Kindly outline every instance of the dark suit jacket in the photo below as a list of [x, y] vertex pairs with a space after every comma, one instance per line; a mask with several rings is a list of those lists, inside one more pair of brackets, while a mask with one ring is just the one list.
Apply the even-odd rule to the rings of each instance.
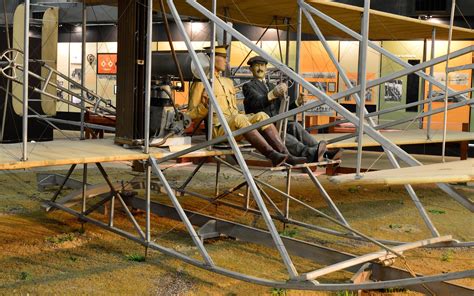
[[[277, 99], [269, 101], [267, 96], [268, 92], [276, 86], [274, 84], [267, 82], [268, 90], [263, 82], [257, 79], [252, 79], [252, 80], [243, 85], [242, 89], [244, 97], [244, 104], [245, 114], [263, 112], [267, 113], [271, 117], [276, 116], [279, 112], [281, 99]], [[290, 100], [290, 109], [295, 108], [294, 100]]]

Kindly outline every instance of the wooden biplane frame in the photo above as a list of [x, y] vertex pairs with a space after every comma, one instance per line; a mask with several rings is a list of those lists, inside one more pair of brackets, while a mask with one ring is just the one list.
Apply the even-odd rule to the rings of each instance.
[[[347, 90], [330, 97], [299, 76], [299, 65], [294, 71], [265, 52], [211, 11], [194, 0], [186, 0], [185, 2], [226, 32], [266, 59], [278, 69], [319, 99], [243, 129], [231, 131], [212, 91], [211, 83], [207, 78], [185, 29], [173, 0], [167, 0], [168, 6], [208, 93], [212, 107], [225, 131], [225, 135], [161, 157], [156, 157], [149, 151], [149, 133], [145, 137], [144, 155], [145, 177], [143, 183], [145, 190], [145, 199], [126, 194], [127, 190], [110, 181], [100, 161], [78, 161], [84, 165], [82, 182], [73, 182], [69, 179], [77, 164], [73, 164], [65, 178], [54, 178], [53, 182], [61, 182], [60, 187], [51, 200], [44, 201], [48, 207], [61, 210], [77, 217], [82, 221], [101, 227], [145, 246], [193, 265], [226, 276], [263, 285], [281, 288], [311, 290], [358, 290], [408, 286], [412, 289], [426, 293], [442, 293], [446, 291], [456, 295], [472, 295], [472, 289], [449, 283], [445, 281], [474, 276], [474, 270], [463, 271], [430, 276], [418, 276], [412, 272], [391, 267], [395, 259], [404, 260], [403, 251], [426, 246], [457, 245], [451, 236], [441, 236], [434, 226], [411, 185], [405, 184], [406, 189], [433, 237], [415, 242], [404, 243], [376, 240], [351, 227], [309, 167], [328, 163], [309, 164], [298, 167], [283, 167], [268, 169], [285, 171], [287, 176], [287, 192], [282, 191], [252, 175], [234, 137], [325, 104], [359, 128], [359, 137], [365, 133], [379, 143], [395, 168], [400, 168], [397, 158], [414, 167], [423, 165], [381, 134], [365, 108], [362, 98], [366, 89], [414, 72], [438, 87], [445, 86], [421, 70], [461, 55], [472, 52], [474, 48], [470, 47], [412, 66], [368, 40], [369, 0], [365, 1], [362, 36], [326, 15], [302, 0], [298, 1], [297, 52], [301, 47], [301, 24], [303, 13], [329, 55], [347, 86]], [[277, 249], [288, 274], [288, 280], [265, 279], [241, 273], [218, 266], [207, 251], [202, 239], [222, 234], [232, 236], [244, 241], [262, 244]], [[362, 85], [354, 86], [332, 53], [312, 14], [333, 25], [362, 43], [362, 52], [369, 46], [401, 65], [403, 69], [387, 76], [370, 81], [361, 80]], [[227, 140], [238, 165], [232, 165], [216, 155], [216, 195], [211, 198], [185, 190], [186, 186], [201, 167], [202, 162], [182, 185], [174, 188], [169, 183], [162, 170], [163, 162], [179, 158]], [[360, 256], [356, 256], [307, 242], [282, 236], [278, 233], [274, 220], [293, 224], [317, 231], [366, 241], [377, 245], [381, 250]], [[177, 197], [184, 193], [191, 194], [215, 203], [251, 211], [261, 216], [268, 230], [259, 229], [195, 212], [185, 210]], [[202, 261], [156, 243], [152, 240], [150, 217], [152, 213], [182, 221], [202, 259]], [[290, 195], [291, 170], [298, 168], [305, 171], [335, 214], [334, 218]], [[290, 202], [302, 205], [346, 230], [342, 232], [292, 219], [290, 215]], [[219, 165], [224, 165], [242, 174], [244, 182], [219, 195]], [[355, 273], [351, 283], [326, 284], [316, 281], [322, 276], [342, 270], [347, 270]], [[68, 182], [74, 186], [80, 185], [81, 209], [76, 211], [68, 202], [75, 197], [59, 198], [62, 189]], [[132, 233], [114, 226], [115, 203], [120, 204], [137, 233]], [[107, 185], [100, 188], [87, 188], [87, 172], [89, 163], [95, 163]], [[290, 253], [328, 266], [319, 269], [300, 273], [293, 263]], [[160, 189], [168, 195], [173, 207], [151, 201], [152, 179], [153, 173], [158, 179]], [[438, 187], [460, 203], [472, 211], [472, 203], [446, 183], [437, 183]], [[243, 186], [247, 186], [247, 193], [243, 198], [243, 205], [231, 204], [222, 200], [225, 196]], [[354, 95], [361, 111], [358, 117], [336, 102], [349, 95]], [[276, 192], [286, 199], [284, 210], [278, 209], [263, 187]], [[143, 209], [146, 217], [144, 231], [128, 207]], [[148, 61], [151, 57], [152, 0], [148, 7]], [[24, 95], [28, 98], [28, 50], [24, 54]], [[89, 215], [109, 203], [106, 221], [93, 218]], [[26, 129], [28, 116], [24, 116], [23, 162], [28, 160], [26, 145]], [[145, 126], [149, 126], [150, 94], [147, 86]], [[93, 192], [100, 200], [88, 208], [87, 199]], [[147, 84], [151, 82], [151, 63], [147, 63]], [[248, 207], [251, 195], [257, 204], [255, 209]], [[23, 100], [25, 110], [24, 114], [28, 114], [28, 100]], [[10, 61], [9, 66], [21, 68], [21, 64]], [[473, 103], [465, 98], [459, 106]], [[362, 54], [360, 63], [366, 64], [366, 55]], [[272, 215], [267, 205], [271, 206], [276, 214]], [[457, 95], [454, 91], [449, 91], [448, 96]], [[362, 144], [360, 140], [357, 149], [361, 151]], [[25, 27], [29, 26], [27, 17], [25, 17]], [[422, 115], [431, 116], [433, 110]], [[193, 225], [202, 227], [197, 232]], [[215, 47], [215, 41], [211, 39], [211, 46]], [[29, 0], [24, 3], [29, 7]]]

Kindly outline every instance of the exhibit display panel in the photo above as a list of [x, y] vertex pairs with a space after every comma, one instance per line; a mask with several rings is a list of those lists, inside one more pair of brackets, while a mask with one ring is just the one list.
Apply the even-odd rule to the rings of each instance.
[[[422, 95], [422, 79], [415, 74], [411, 74], [407, 76], [403, 76], [387, 82], [380, 87], [380, 91], [379, 110], [383, 110], [397, 106], [401, 106], [408, 103], [419, 101]], [[382, 47], [395, 55], [404, 61], [412, 65], [422, 63], [424, 59], [424, 41], [382, 41]], [[418, 108], [402, 109], [379, 116], [379, 124], [409, 116], [413, 116], [418, 112]], [[381, 76], [387, 75], [394, 72], [402, 70], [402, 66], [383, 56], [381, 59]], [[414, 129], [419, 128], [418, 123], [409, 122], [394, 127], [403, 129], [408, 128]]]
[[[320, 41], [302, 41], [300, 57], [301, 63], [300, 62], [301, 75], [319, 89], [329, 95], [334, 94], [338, 89], [338, 74], [335, 66], [334, 66]], [[326, 105], [322, 105], [311, 110], [305, 113], [305, 119], [308, 126], [329, 123], [329, 116], [334, 116], [335, 112]], [[336, 57], [339, 55], [339, 41], [329, 41], [329, 46]], [[305, 103], [308, 103], [317, 100], [316, 96], [311, 95], [308, 91], [301, 88], [301, 92], [305, 93], [306, 97]]]
[[[367, 92], [365, 104], [369, 112], [391, 108], [428, 98], [429, 84], [414, 74], [388, 81], [380, 87], [373, 87]], [[116, 60], [117, 42], [87, 42], [85, 71], [86, 87], [94, 91], [99, 95], [110, 100], [115, 106], [117, 89], [116, 74], [100, 64]], [[320, 41], [302, 41], [300, 56], [301, 75], [328, 95], [347, 89], [322, 45]], [[376, 43], [405, 61], [414, 65], [430, 59], [431, 41], [380, 41]], [[357, 75], [359, 43], [355, 41], [328, 41], [330, 48], [346, 72], [353, 85], [359, 84]], [[68, 73], [69, 77], [80, 82], [81, 66], [81, 44], [77, 42], [66, 43], [61, 41], [58, 45], [58, 70], [63, 73]], [[230, 73], [235, 76], [234, 82], [239, 88], [253, 76], [245, 62], [256, 54], [238, 41], [232, 41], [230, 48]], [[403, 69], [399, 65], [369, 47], [367, 63], [367, 77], [369, 81]], [[288, 51], [290, 67], [295, 68], [296, 42], [291, 41], [287, 52], [286, 41], [264, 40], [257, 42], [259, 46], [278, 60], [285, 62]], [[448, 130], [461, 131], [464, 123], [470, 124], [470, 106], [466, 106], [448, 111]], [[457, 92], [472, 87], [472, 70], [459, 70], [449, 74], [448, 86]], [[197, 51], [209, 46], [210, 42], [205, 40], [209, 33], [208, 26], [195, 22], [187, 26], [194, 39], [192, 43]], [[416, 114], [429, 107], [426, 103], [423, 107], [412, 107], [381, 115], [377, 119], [380, 124]], [[310, 124], [326, 124], [329, 120], [329, 116], [337, 115], [324, 106], [320, 106], [317, 110], [308, 111], [306, 116], [312, 116]], [[175, 100], [178, 105], [187, 105], [189, 87], [191, 82], [187, 81], [183, 92], [175, 92]], [[469, 54], [450, 60], [450, 67], [469, 64], [473, 56]], [[445, 63], [434, 66], [434, 76], [439, 82], [444, 82]], [[435, 57], [446, 55], [447, 41], [436, 41]], [[152, 44], [153, 51], [170, 51], [169, 41], [159, 41]], [[79, 112], [78, 108], [59, 102], [56, 105], [56, 110], [62, 112]], [[339, 101], [351, 111], [355, 113], [355, 101], [353, 96], [349, 96]], [[472, 41], [452, 41], [452, 52], [472, 44]], [[442, 114], [432, 116], [432, 129], [442, 129]], [[187, 51], [184, 41], [173, 41], [174, 47], [176, 51]], [[419, 123], [409, 122], [395, 127], [415, 129], [420, 127]], [[68, 82], [58, 77], [58, 84], [69, 88]], [[436, 102], [431, 105], [433, 109], [442, 107], [443, 102]], [[432, 97], [440, 94], [440, 89], [434, 86]], [[269, 29], [269, 34], [276, 38], [276, 29]], [[60, 94], [69, 100], [76, 100], [71, 95]], [[307, 101], [313, 101], [316, 97], [308, 95]], [[284, 40], [285, 32], [280, 30], [280, 37]], [[426, 128], [426, 117], [423, 121], [423, 127]], [[243, 98], [240, 93], [239, 99]]]
[[[88, 42], [86, 46], [85, 82], [85, 87], [97, 93], [98, 95], [110, 100], [115, 106], [116, 88], [116, 73], [97, 74], [99, 69], [104, 67], [99, 64], [98, 58], [102, 56], [115, 55], [117, 46], [116, 42], [106, 42], [102, 43]], [[57, 68], [60, 73], [67, 73], [68, 77], [79, 83], [81, 82], [82, 66], [81, 67], [82, 55], [82, 44], [78, 42], [74, 42], [68, 43], [62, 42], [58, 44], [58, 63]], [[56, 110], [60, 112], [79, 112], [79, 109], [58, 101]], [[73, 91], [76, 91], [67, 81], [58, 77], [58, 84]], [[65, 99], [78, 103], [78, 99], [70, 95], [58, 91], [58, 94]], [[101, 60], [101, 62], [111, 61], [109, 60]]]
[[[97, 94], [105, 98], [111, 99], [113, 105], [116, 106], [116, 88], [117, 82], [116, 69], [114, 73], [109, 70], [109, 73], [105, 72], [102, 74], [97, 73]], [[108, 58], [100, 62], [107, 63], [113, 63], [113, 56], [107, 56], [107, 54], [113, 54], [115, 55], [115, 62], [116, 64], [117, 42], [105, 42], [101, 43], [97, 43], [97, 60], [99, 63], [99, 58], [101, 54], [106, 54], [103, 56]], [[105, 68], [105, 66], [98, 64], [96, 69]]]
[[[449, 72], [448, 76], [448, 87], [455, 91], [461, 91], [471, 88], [472, 84], [472, 69], [466, 69]], [[447, 130], [460, 131], [463, 129], [463, 124], [469, 124], [470, 120], [470, 106], [465, 106], [448, 111], [448, 115]], [[449, 68], [465, 65], [472, 63], [473, 55], [471, 53], [455, 58], [449, 60]], [[446, 77], [446, 63], [441, 63], [434, 66], [434, 76], [436, 80], [445, 83]], [[435, 58], [447, 54], [448, 41], [435, 41]], [[431, 128], [437, 130], [442, 130], [443, 126], [443, 113], [436, 114], [431, 117]], [[455, 51], [474, 44], [472, 41], [452, 41], [451, 46], [451, 51]], [[433, 98], [445, 92], [434, 85], [431, 96]], [[442, 108], [444, 104], [443, 100], [432, 104], [432, 109]], [[431, 41], [428, 41], [426, 50], [427, 52], [426, 56], [431, 57]], [[429, 98], [429, 84], [425, 82], [425, 90], [424, 97]], [[453, 99], [449, 99], [449, 104], [459, 101], [461, 99], [459, 95]], [[427, 118], [423, 119], [423, 127], [427, 127]], [[427, 111], [429, 107], [426, 103], [423, 110]], [[470, 92], [464, 95], [469, 98], [472, 96]]]
[[[358, 74], [359, 42], [353, 41], [340, 41], [339, 62], [347, 74], [353, 86], [358, 84]], [[366, 78], [368, 81], [376, 79], [380, 77], [380, 62], [381, 54], [370, 48], [368, 48], [367, 55], [367, 71]], [[376, 111], [376, 107], [378, 103], [379, 93], [378, 86], [367, 90], [365, 103], [369, 111]], [[345, 97], [341, 102], [342, 104], [355, 105], [355, 100], [354, 96]], [[339, 83], [340, 86], [339, 91], [348, 90], [341, 77]], [[381, 42], [374, 42], [379, 46]], [[355, 110], [355, 106], [351, 109]]]

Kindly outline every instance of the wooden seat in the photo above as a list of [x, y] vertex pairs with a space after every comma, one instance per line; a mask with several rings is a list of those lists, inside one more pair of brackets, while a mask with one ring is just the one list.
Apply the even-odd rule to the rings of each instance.
[[[115, 127], [116, 123], [116, 117], [111, 115], [105, 116], [100, 116], [92, 113], [88, 111], [89, 112], [85, 112], [85, 117], [84, 119], [86, 123], [97, 124], [105, 126]], [[85, 127], [87, 128], [84, 129], [85, 133], [85, 138], [88, 139], [100, 139], [104, 138], [104, 130]]]

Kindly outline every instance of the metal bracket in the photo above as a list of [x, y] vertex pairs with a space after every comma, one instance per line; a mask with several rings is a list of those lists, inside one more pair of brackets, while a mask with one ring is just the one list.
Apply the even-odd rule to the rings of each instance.
[[[37, 176], [37, 185], [38, 191], [44, 191], [48, 186], [52, 186], [61, 185], [64, 181], [67, 178], [64, 176], [59, 174], [41, 173], [37, 173], [36, 178]], [[82, 182], [71, 178], [70, 178], [68, 179], [67, 179], [64, 186], [65, 186], [72, 189], [81, 189], [83, 184]], [[91, 184], [86, 184], [89, 185]]]
[[357, 272], [351, 277], [350, 281], [357, 284], [371, 281], [370, 278], [372, 275], [372, 264], [370, 263], [365, 263], [367, 264], [363, 264]]
[[217, 238], [221, 236], [221, 235], [217, 230], [217, 224], [216, 220], [209, 220], [202, 227], [201, 226], [197, 232], [202, 242], [203, 241], [204, 243], [204, 240], [212, 238]]

